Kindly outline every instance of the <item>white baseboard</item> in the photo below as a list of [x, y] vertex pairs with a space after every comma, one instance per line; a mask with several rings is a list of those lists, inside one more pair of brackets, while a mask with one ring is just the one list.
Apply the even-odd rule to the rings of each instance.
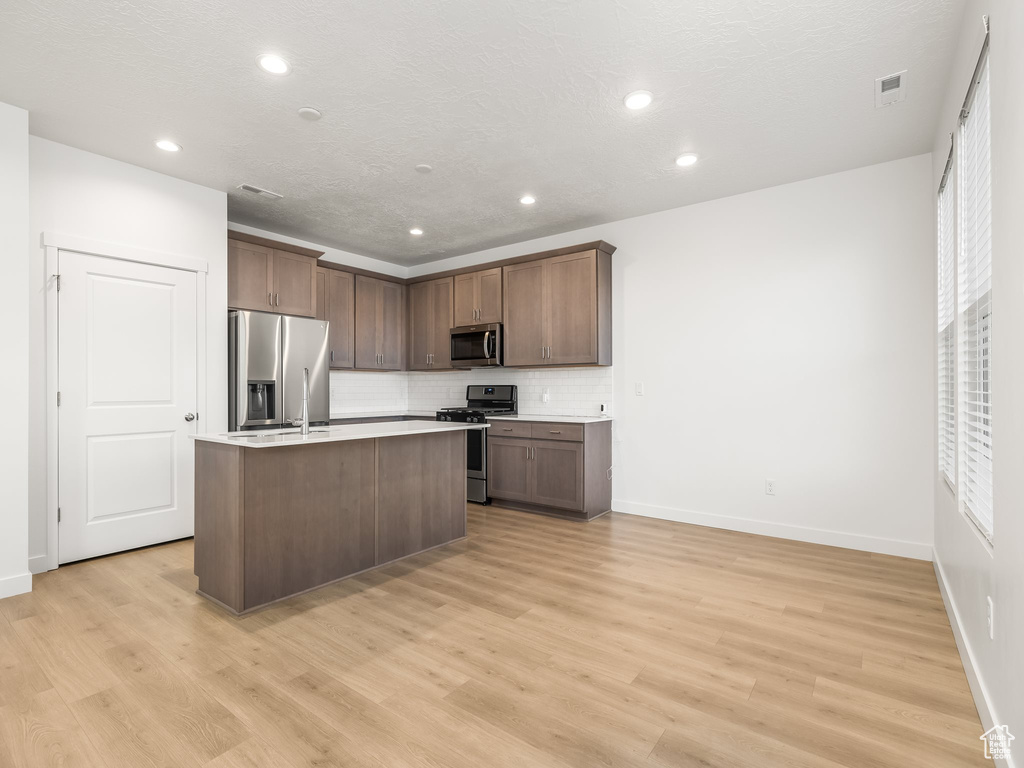
[[704, 526], [787, 539], [930, 561], [932, 557], [933, 549], [931, 544], [890, 539], [748, 519], [659, 506], [621, 500], [613, 500], [612, 509], [619, 512]]
[[45, 572], [48, 570], [48, 557], [45, 553], [41, 555], [31, 556], [28, 561], [29, 571], [33, 574], [37, 574]]
[[30, 592], [32, 588], [32, 574], [27, 572], [26, 573], [0, 578], [0, 599], [13, 596], [24, 593]]
[[[948, 589], [944, 571], [937, 553], [933, 553], [932, 561], [940, 591], [955, 638], [959, 653], [982, 724], [982, 728], [985, 732], [999, 722], [986, 688], [978, 670], [978, 666], [963, 628], [953, 596]], [[1015, 762], [1012, 758], [1008, 760], [995, 760], [994, 763], [1005, 768], [1014, 768]]]

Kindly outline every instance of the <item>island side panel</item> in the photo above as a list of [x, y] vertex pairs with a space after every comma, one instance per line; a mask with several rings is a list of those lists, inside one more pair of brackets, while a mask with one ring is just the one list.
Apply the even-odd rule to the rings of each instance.
[[589, 520], [610, 510], [612, 497], [612, 423], [608, 421], [587, 423], [584, 428], [584, 476], [585, 480], [584, 497], [585, 506], [584, 511]]
[[374, 512], [375, 482], [374, 440], [368, 439], [276, 448], [245, 448], [245, 606], [247, 610], [375, 566]]
[[466, 533], [466, 432], [460, 431], [378, 439], [378, 541], [378, 563], [384, 563], [464, 537]]
[[243, 575], [243, 545], [244, 457], [242, 448], [210, 442], [195, 441], [195, 511], [194, 570], [199, 582], [199, 591], [237, 612], [244, 610]]

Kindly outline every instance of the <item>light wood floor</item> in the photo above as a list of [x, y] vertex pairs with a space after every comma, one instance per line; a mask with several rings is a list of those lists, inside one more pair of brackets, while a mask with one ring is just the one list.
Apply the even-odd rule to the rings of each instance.
[[635, 766], [832, 767], [991, 765], [982, 758], [979, 723], [930, 564], [615, 514], [585, 525], [470, 505], [470, 539], [286, 602], [240, 620], [195, 596], [191, 540], [86, 562], [37, 577], [33, 593], [0, 601], [0, 766], [357, 766], [473, 768]]

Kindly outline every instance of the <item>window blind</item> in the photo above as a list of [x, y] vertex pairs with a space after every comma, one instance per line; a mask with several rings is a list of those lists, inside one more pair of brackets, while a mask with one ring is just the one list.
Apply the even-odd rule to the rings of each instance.
[[975, 75], [972, 91], [962, 115], [959, 132], [959, 224], [958, 295], [957, 306], [959, 331], [958, 370], [959, 398], [958, 447], [958, 480], [960, 501], [963, 511], [975, 521], [990, 539], [993, 532], [991, 372], [992, 368], [991, 217], [989, 83], [989, 60], [984, 54]]
[[938, 456], [939, 468], [951, 488], [956, 486], [956, 407], [955, 382], [956, 306], [955, 285], [956, 259], [954, 215], [955, 185], [950, 183], [948, 167], [938, 194], [937, 210], [938, 280], [938, 321], [937, 325], [938, 379]]

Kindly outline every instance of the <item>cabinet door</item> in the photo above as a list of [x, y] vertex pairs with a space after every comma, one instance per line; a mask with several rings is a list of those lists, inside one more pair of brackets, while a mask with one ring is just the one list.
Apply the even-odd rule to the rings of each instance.
[[476, 314], [478, 290], [479, 282], [477, 278], [478, 273], [468, 273], [454, 276], [454, 326], [467, 326], [477, 323]]
[[355, 367], [361, 369], [375, 369], [380, 367], [378, 355], [377, 331], [378, 327], [378, 310], [380, 306], [379, 293], [379, 280], [362, 276], [355, 276]]
[[430, 370], [451, 369], [450, 348], [450, 331], [453, 321], [453, 282], [451, 278], [446, 278], [429, 282], [431, 289], [431, 326]]
[[544, 263], [540, 261], [513, 265], [504, 269], [504, 331], [505, 365], [512, 366], [542, 365], [546, 363], [543, 350], [546, 343], [544, 312]]
[[487, 323], [495, 323], [502, 322], [502, 271], [500, 267], [475, 273], [477, 277], [478, 294], [477, 305], [479, 312], [478, 322]]
[[430, 282], [414, 283], [409, 288], [409, 352], [408, 367], [412, 370], [426, 370], [430, 368], [430, 360], [431, 344], [434, 330], [433, 323], [433, 288]]
[[238, 241], [228, 240], [228, 308], [247, 310], [272, 311], [271, 301], [273, 290], [273, 276], [274, 258], [272, 249]]
[[329, 359], [331, 368], [351, 368], [355, 365], [354, 352], [355, 314], [355, 278], [353, 274], [332, 269], [327, 271], [327, 292], [328, 310], [326, 318], [329, 322]]
[[598, 363], [597, 271], [596, 252], [587, 252], [545, 259], [545, 287], [548, 292], [547, 311], [549, 320], [547, 340], [549, 351], [546, 363], [553, 365]]
[[488, 452], [487, 461], [487, 492], [490, 497], [500, 499], [527, 502], [531, 501], [530, 455], [531, 441], [511, 438], [488, 438], [487, 443]]
[[381, 323], [378, 329], [379, 349], [382, 361], [379, 367], [389, 370], [401, 370], [402, 364], [403, 316], [404, 290], [402, 285], [385, 281], [378, 281], [380, 288], [380, 308], [378, 315], [381, 319]]
[[317, 320], [328, 321], [328, 311], [327, 286], [328, 278], [326, 269], [321, 267], [317, 267], [315, 275], [316, 283], [316, 296], [315, 300], [316, 312], [315, 316]]
[[310, 257], [279, 250], [275, 250], [273, 271], [274, 287], [274, 310], [284, 314], [312, 317], [316, 316], [316, 260]]
[[577, 511], [583, 510], [583, 470], [583, 444], [542, 440], [534, 440], [529, 442], [532, 452], [532, 458], [530, 462], [531, 490], [530, 501], [535, 504]]

